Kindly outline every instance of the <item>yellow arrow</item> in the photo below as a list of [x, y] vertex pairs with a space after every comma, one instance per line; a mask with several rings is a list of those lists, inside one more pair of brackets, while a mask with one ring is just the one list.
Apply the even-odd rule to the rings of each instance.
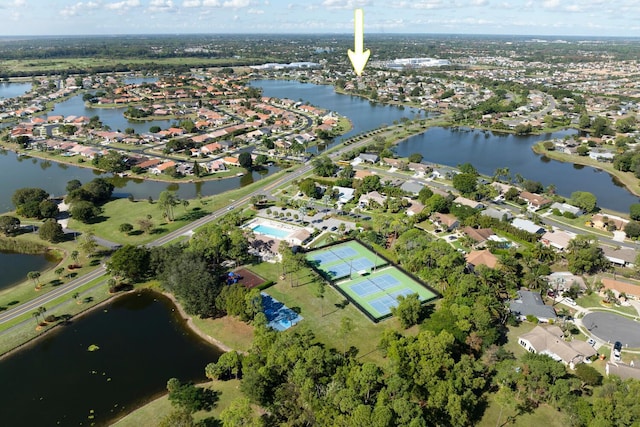
[[362, 73], [370, 55], [370, 50], [368, 49], [364, 52], [364, 16], [363, 9], [355, 9], [355, 15], [354, 19], [355, 25], [355, 40], [354, 51], [348, 49], [348, 56], [351, 62], [355, 72], [359, 77]]

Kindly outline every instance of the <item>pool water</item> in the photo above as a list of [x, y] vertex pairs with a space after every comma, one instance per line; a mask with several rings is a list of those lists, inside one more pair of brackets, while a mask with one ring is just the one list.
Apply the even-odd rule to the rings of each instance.
[[274, 237], [280, 239], [284, 239], [290, 235], [290, 231], [284, 230], [278, 228], [272, 227], [262, 224], [252, 227], [253, 232], [260, 234], [269, 236]]

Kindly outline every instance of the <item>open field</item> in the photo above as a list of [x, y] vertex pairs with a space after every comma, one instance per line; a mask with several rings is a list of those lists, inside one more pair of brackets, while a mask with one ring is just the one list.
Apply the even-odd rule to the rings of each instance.
[[36, 75], [41, 72], [61, 71], [67, 71], [71, 69], [82, 70], [111, 69], [121, 68], [126, 65], [132, 69], [157, 68], [176, 66], [203, 67], [235, 66], [275, 61], [275, 58], [245, 58], [241, 59], [227, 58], [190, 58], [186, 57], [142, 59], [128, 58], [105, 58], [80, 57], [76, 58], [40, 59], [10, 60], [3, 61], [0, 71], [10, 74], [22, 73], [32, 75]]

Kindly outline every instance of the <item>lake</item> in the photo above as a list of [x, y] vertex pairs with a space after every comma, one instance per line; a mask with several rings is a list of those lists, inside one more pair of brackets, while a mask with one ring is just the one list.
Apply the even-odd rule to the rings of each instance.
[[0, 99], [5, 99], [17, 97], [23, 95], [31, 90], [32, 85], [31, 83], [17, 82], [0, 82]]
[[463, 129], [457, 130], [438, 127], [432, 128], [421, 134], [411, 137], [395, 146], [395, 152], [400, 157], [407, 157], [413, 153], [421, 153], [425, 161], [452, 166], [468, 162], [474, 165], [481, 174], [492, 176], [497, 168], [508, 167], [513, 177], [517, 172], [525, 178], [541, 182], [544, 186], [555, 184], [558, 194], [568, 197], [575, 191], [587, 191], [596, 195], [599, 206], [609, 208], [621, 212], [628, 212], [630, 204], [638, 203], [639, 199], [623, 187], [613, 176], [594, 168], [560, 162], [535, 154], [531, 148], [537, 142], [554, 138], [562, 138], [568, 131], [549, 134], [526, 136], [494, 133], [486, 131]]
[[[183, 381], [205, 381], [204, 370], [206, 364], [217, 360], [221, 352], [201, 339], [188, 329], [170, 300], [158, 293], [143, 291], [122, 296], [83, 317], [46, 335], [31, 346], [10, 356], [0, 362], [0, 376], [4, 386], [2, 424], [7, 426], [104, 425], [126, 414], [155, 396], [166, 391], [166, 381], [173, 376]], [[98, 351], [90, 352], [86, 349], [93, 344], [99, 347]]]
[[2, 273], [0, 276], [0, 291], [25, 280], [28, 272], [33, 271], [42, 271], [54, 266], [58, 262], [56, 258], [49, 254], [24, 254], [7, 251], [0, 251], [0, 270]]
[[[492, 175], [497, 167], [509, 167], [512, 176], [518, 173], [527, 179], [539, 181], [545, 185], [554, 184], [559, 194], [569, 197], [573, 191], [588, 191], [597, 196], [599, 206], [622, 212], [628, 212], [629, 206], [640, 199], [625, 189], [610, 175], [594, 168], [555, 161], [535, 154], [530, 147], [537, 142], [552, 138], [560, 138], [576, 131], [570, 130], [541, 135], [518, 136], [474, 130], [440, 128], [427, 130], [400, 143], [395, 149], [398, 156], [405, 157], [416, 152], [421, 153], [426, 161], [453, 166], [467, 162], [471, 163], [483, 174]], [[374, 104], [360, 97], [337, 94], [332, 87], [291, 81], [271, 80], [258, 80], [251, 83], [263, 89], [264, 96], [294, 99], [301, 99], [323, 109], [335, 111], [351, 119], [355, 127], [345, 137], [369, 130], [405, 117], [414, 118], [419, 110], [407, 108], [402, 110], [397, 107]]]
[[[25, 187], [38, 187], [44, 189], [54, 196], [60, 196], [66, 193], [66, 186], [68, 181], [78, 178], [83, 184], [99, 176], [110, 177], [110, 173], [105, 175], [90, 169], [34, 158], [19, 156], [10, 151], [0, 151], [0, 180], [3, 184], [0, 188], [0, 212], [5, 212], [15, 209], [11, 202], [11, 197], [17, 189]], [[125, 178], [115, 177], [110, 180], [115, 184], [114, 196], [119, 197], [127, 197], [130, 193], [137, 199], [145, 199], [150, 196], [156, 201], [161, 192], [167, 190], [175, 191], [180, 198], [187, 199], [195, 199], [198, 195], [209, 196], [248, 185], [278, 171], [279, 167], [271, 166], [261, 171], [254, 171], [239, 177], [235, 177], [191, 183], [172, 183], [131, 178]]]
[[87, 107], [82, 98], [83, 95], [75, 95], [60, 103], [58, 103], [52, 111], [47, 114], [50, 116], [56, 115], [69, 116], [85, 116], [89, 117], [98, 116], [104, 125], [109, 126], [111, 130], [123, 132], [127, 128], [133, 128], [138, 134], [147, 133], [152, 126], [158, 126], [164, 129], [170, 127], [172, 120], [138, 121], [130, 121], [125, 118], [123, 114], [127, 109], [126, 107], [120, 108], [95, 108]]

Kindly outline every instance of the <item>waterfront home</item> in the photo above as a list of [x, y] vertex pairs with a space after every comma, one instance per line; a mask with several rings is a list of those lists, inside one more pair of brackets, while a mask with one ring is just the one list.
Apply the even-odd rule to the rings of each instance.
[[228, 157], [223, 157], [222, 160], [225, 164], [235, 166], [239, 166], [239, 160], [237, 157], [227, 156]]
[[552, 203], [553, 201], [541, 195], [533, 193], [526, 191], [522, 191], [519, 196], [521, 198], [527, 202], [527, 205], [530, 210], [538, 210]]
[[157, 158], [150, 158], [152, 159], [147, 159], [140, 162], [135, 166], [139, 167], [143, 170], [147, 170], [151, 168], [153, 168], [163, 162], [161, 160]]
[[150, 172], [156, 175], [162, 174], [163, 173], [168, 169], [176, 166], [176, 162], [170, 160], [163, 163], [161, 163], [149, 169]]
[[570, 213], [577, 217], [583, 215], [584, 211], [581, 209], [572, 205], [566, 203], [562, 203], [554, 202], [549, 208], [553, 210], [556, 209], [562, 214], [566, 213]]

